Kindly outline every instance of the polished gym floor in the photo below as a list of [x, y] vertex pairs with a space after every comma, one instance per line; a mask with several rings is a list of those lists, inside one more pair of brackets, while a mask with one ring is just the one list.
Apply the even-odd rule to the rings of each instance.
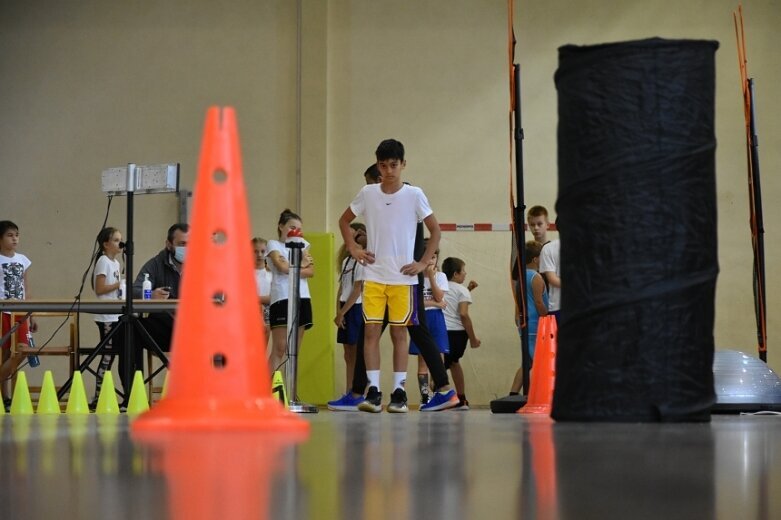
[[748, 519], [781, 518], [781, 417], [768, 415], [714, 415], [710, 424], [663, 424], [553, 423], [549, 418], [502, 414], [476, 409], [425, 414], [413, 411], [405, 415], [328, 412], [302, 416], [312, 425], [308, 439], [298, 442], [285, 434], [180, 434], [144, 442], [131, 438], [128, 416], [0, 416], [0, 519], [255, 519], [447, 519], [574, 518]]

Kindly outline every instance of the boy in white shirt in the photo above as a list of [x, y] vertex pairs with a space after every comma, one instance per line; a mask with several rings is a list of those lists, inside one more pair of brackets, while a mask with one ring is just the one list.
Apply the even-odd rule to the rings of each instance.
[[[366, 399], [358, 405], [361, 411], [381, 412], [379, 340], [386, 306], [394, 350], [394, 388], [387, 411], [394, 413], [404, 413], [408, 411], [405, 391], [407, 358], [407, 325], [417, 322], [416, 286], [418, 282], [417, 274], [424, 270], [438, 247], [440, 236], [439, 225], [422, 190], [402, 183], [401, 174], [406, 165], [403, 145], [398, 141], [389, 139], [380, 143], [376, 151], [377, 162], [381, 177], [381, 183], [368, 185], [361, 190], [340, 218], [339, 223], [343, 239], [351, 255], [365, 267], [363, 306], [365, 326], [365, 358], [369, 388]], [[445, 409], [455, 405], [455, 392], [443, 386], [425, 407], [429, 410]], [[414, 261], [414, 244], [417, 224], [421, 220], [428, 229], [431, 238], [420, 261]], [[353, 238], [350, 224], [357, 215], [364, 215], [367, 229], [367, 249], [360, 248]]]
[[[25, 255], [16, 252], [19, 241], [19, 229], [17, 225], [9, 220], [0, 221], [0, 299], [9, 300], [24, 300], [29, 295], [28, 272], [31, 262]], [[10, 406], [10, 401], [7, 383], [24, 358], [24, 354], [18, 354], [11, 356], [10, 350], [11, 340], [10, 335], [2, 345], [2, 367], [0, 367], [0, 386], [5, 407]], [[28, 327], [27, 319], [17, 318], [18, 326], [15, 332], [17, 336], [17, 342], [20, 348], [28, 348], [28, 331], [33, 332], [37, 330], [37, 326], [31, 316]], [[12, 329], [15, 324], [11, 322], [11, 313], [2, 313], [2, 327], [0, 327], [0, 336], [4, 336]]]
[[448, 331], [448, 339], [450, 346], [450, 352], [445, 355], [445, 366], [451, 371], [459, 402], [455, 409], [468, 410], [469, 404], [466, 398], [463, 370], [460, 364], [460, 358], [464, 355], [468, 338], [472, 348], [480, 348], [481, 342], [475, 334], [468, 308], [472, 301], [469, 289], [462, 284], [466, 280], [465, 262], [459, 258], [449, 257], [443, 261], [442, 269], [448, 279], [449, 289], [445, 294], [445, 301], [446, 305], [444, 310], [445, 320]]
[[554, 316], [558, 323], [559, 319], [561, 300], [560, 256], [560, 240], [556, 239], [544, 245], [540, 257], [540, 262], [539, 271], [545, 278], [548, 284], [549, 296], [548, 310], [550, 315]]

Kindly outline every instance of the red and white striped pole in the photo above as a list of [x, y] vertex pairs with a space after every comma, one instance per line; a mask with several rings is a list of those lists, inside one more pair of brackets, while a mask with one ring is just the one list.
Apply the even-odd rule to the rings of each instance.
[[[440, 223], [440, 230], [443, 232], [460, 232], [465, 231], [480, 232], [511, 231], [511, 224], [491, 223]], [[556, 224], [550, 223], [548, 230], [551, 231], [557, 231]], [[528, 231], [528, 226], [524, 223], [524, 230]]]

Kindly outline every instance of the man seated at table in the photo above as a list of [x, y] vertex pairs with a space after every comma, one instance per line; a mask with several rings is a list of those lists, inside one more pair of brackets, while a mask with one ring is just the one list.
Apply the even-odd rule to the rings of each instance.
[[[164, 249], [144, 264], [140, 270], [133, 284], [133, 297], [139, 299], [143, 297], [143, 284], [146, 273], [152, 285], [152, 299], [178, 299], [180, 282], [186, 248], [189, 236], [189, 225], [185, 223], [176, 223], [169, 228]], [[173, 328], [174, 313], [172, 311], [151, 313], [146, 318], [142, 318], [140, 322], [161, 350], [166, 352], [170, 350], [171, 339]], [[142, 349], [134, 349], [134, 355], [136, 362], [136, 369], [140, 369], [143, 363]], [[140, 345], [145, 348], [149, 348], [148, 342], [137, 333], [134, 337], [136, 345]]]

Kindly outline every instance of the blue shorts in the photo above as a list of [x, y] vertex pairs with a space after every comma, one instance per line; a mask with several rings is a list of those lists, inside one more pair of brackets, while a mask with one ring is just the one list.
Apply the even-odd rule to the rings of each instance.
[[[362, 303], [355, 303], [347, 312], [344, 317], [345, 328], [339, 328], [337, 334], [337, 343], [351, 345], [356, 345], [360, 337], [364, 331], [364, 325]], [[340, 308], [343, 306], [344, 302], [340, 302]]]
[[[449, 343], [443, 310], [436, 308], [426, 309], [426, 324], [437, 346], [440, 353], [445, 354], [449, 353]], [[409, 352], [412, 356], [421, 354], [416, 344], [410, 340]]]

